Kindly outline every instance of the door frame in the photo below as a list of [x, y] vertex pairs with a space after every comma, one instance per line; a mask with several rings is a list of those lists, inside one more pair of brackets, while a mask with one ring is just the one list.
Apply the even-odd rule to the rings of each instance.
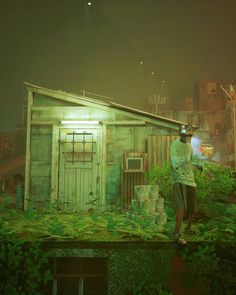
[[[60, 144], [60, 129], [78, 129], [82, 126], [77, 125], [62, 125], [54, 124], [52, 127], [52, 152], [51, 175], [51, 186], [50, 201], [53, 203], [57, 203], [59, 199], [59, 182], [60, 152], [59, 146]], [[100, 190], [100, 200], [98, 201], [98, 205], [97, 210], [103, 210], [107, 209], [107, 205], [105, 195], [105, 185], [106, 173], [105, 169], [106, 165], [106, 141], [105, 143], [106, 135], [106, 125], [85, 125], [81, 128], [92, 129], [97, 129], [98, 135], [98, 159], [100, 163], [98, 170]]]

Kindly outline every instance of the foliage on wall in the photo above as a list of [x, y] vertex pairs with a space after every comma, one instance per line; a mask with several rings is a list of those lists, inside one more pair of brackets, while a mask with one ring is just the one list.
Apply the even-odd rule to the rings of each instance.
[[203, 295], [212, 295], [210, 294], [219, 295], [223, 294], [227, 295], [231, 295], [235, 294], [236, 290], [236, 251], [235, 253], [236, 239], [235, 241], [227, 244], [207, 244], [201, 245], [194, 249], [190, 247], [183, 249], [181, 254], [183, 259], [187, 264], [188, 270], [187, 275], [185, 278], [185, 286], [188, 287], [196, 287], [201, 290]]
[[23, 240], [16, 237], [16, 235], [8, 231], [1, 219], [0, 222], [0, 294], [19, 295], [40, 295], [39, 288], [41, 284], [46, 284], [51, 277], [50, 271], [48, 270], [43, 271], [45, 266], [47, 263], [47, 254], [42, 249], [39, 242], [33, 242], [28, 246], [26, 247]]

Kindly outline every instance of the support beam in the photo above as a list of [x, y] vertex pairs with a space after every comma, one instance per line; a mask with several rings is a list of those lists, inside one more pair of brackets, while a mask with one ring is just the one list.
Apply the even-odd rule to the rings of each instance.
[[30, 158], [31, 144], [31, 110], [33, 102], [33, 92], [29, 90], [28, 91], [28, 96], [27, 115], [27, 126], [26, 145], [26, 155], [25, 174], [25, 183], [24, 202], [24, 210], [26, 210], [28, 208], [30, 196], [29, 188], [30, 168], [31, 156]]

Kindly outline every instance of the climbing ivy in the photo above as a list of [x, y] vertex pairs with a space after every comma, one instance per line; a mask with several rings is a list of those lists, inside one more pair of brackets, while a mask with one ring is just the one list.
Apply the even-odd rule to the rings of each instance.
[[39, 288], [41, 284], [47, 284], [47, 283], [51, 277], [50, 270], [44, 270], [47, 263], [47, 254], [43, 251], [39, 242], [33, 242], [29, 245], [25, 245], [24, 241], [18, 238], [13, 234], [9, 232], [4, 224], [0, 222], [0, 294], [11, 295], [40, 295]]
[[[214, 243], [201, 245], [194, 249], [190, 247], [183, 249], [181, 255], [187, 265], [188, 269], [187, 274], [185, 278], [185, 287], [196, 287], [201, 290], [203, 295], [222, 295], [220, 294], [231, 295], [236, 294], [236, 254], [234, 250], [236, 245], [236, 241], [230, 243], [222, 245], [218, 245]], [[221, 254], [217, 256], [217, 246], [221, 250]], [[230, 252], [225, 258], [223, 254], [225, 250]]]
[[150, 278], [147, 274], [139, 283], [134, 289], [132, 295], [170, 295], [173, 293], [170, 293], [164, 290], [163, 289], [161, 285], [158, 281], [157, 279]]

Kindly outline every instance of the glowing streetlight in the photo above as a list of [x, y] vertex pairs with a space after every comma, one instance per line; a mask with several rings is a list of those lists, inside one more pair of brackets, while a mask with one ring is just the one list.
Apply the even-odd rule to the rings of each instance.
[[89, 7], [90, 6], [93, 4], [90, 2], [87, 3]]

